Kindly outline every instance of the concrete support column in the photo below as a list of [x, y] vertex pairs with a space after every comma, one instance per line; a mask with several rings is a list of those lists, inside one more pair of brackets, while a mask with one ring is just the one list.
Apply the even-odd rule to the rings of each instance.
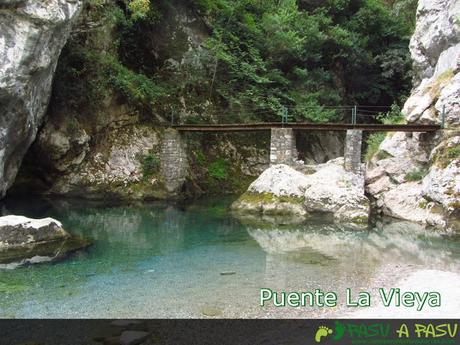
[[362, 130], [347, 130], [345, 148], [344, 156], [345, 162], [345, 170], [350, 171], [358, 174], [361, 170], [361, 157], [362, 135]]
[[187, 176], [188, 164], [186, 153], [186, 146], [179, 132], [173, 129], [167, 129], [164, 134], [161, 152], [161, 172], [167, 191], [172, 195], [176, 195], [180, 190]]
[[293, 130], [290, 128], [271, 128], [271, 134], [270, 157], [270, 164], [283, 164], [292, 165], [298, 156], [296, 148], [295, 136]]

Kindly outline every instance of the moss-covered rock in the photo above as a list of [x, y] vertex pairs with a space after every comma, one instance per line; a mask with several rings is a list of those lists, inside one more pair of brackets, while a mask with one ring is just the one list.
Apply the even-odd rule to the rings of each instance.
[[286, 165], [281, 164], [272, 166], [261, 174], [258, 179], [253, 182], [248, 189], [232, 206], [232, 210], [242, 213], [276, 216], [291, 216], [306, 219], [310, 212], [323, 212], [332, 213], [336, 222], [354, 224], [356, 229], [367, 226], [369, 214], [369, 201], [364, 195], [364, 177], [345, 171], [342, 157], [328, 162], [315, 166], [316, 172], [309, 175], [304, 174]]
[[243, 213], [255, 214], [273, 216], [292, 216], [296, 218], [301, 217], [307, 217], [308, 214], [303, 204], [304, 200], [303, 198], [295, 196], [279, 196], [269, 193], [254, 193], [246, 192], [236, 201], [231, 206], [232, 210], [236, 212]]

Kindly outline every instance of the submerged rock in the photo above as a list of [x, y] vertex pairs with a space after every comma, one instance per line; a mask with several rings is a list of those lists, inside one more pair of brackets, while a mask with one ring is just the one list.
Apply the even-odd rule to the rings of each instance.
[[53, 218], [33, 219], [21, 216], [8, 215], [0, 218], [0, 268], [14, 268], [26, 264], [30, 264], [53, 261], [64, 257], [68, 254], [75, 251], [86, 247], [90, 245], [90, 241], [82, 238], [72, 236], [64, 230], [61, 223]]
[[258, 214], [263, 216], [272, 215], [281, 215], [308, 218], [308, 212], [325, 212], [332, 213], [337, 222], [348, 223], [357, 227], [363, 227], [367, 226], [369, 214], [369, 201], [364, 195], [364, 179], [362, 175], [349, 172], [344, 169], [344, 161], [341, 157], [311, 168], [316, 172], [308, 175], [302, 173], [286, 165], [273, 165], [262, 173], [260, 177], [251, 184], [247, 192], [232, 204], [232, 209], [240, 213]]

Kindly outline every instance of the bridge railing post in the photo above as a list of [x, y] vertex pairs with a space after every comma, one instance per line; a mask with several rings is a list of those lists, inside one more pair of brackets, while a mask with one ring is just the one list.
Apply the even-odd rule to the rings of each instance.
[[357, 106], [355, 106], [357, 105], [353, 106], [351, 110], [352, 110], [352, 114], [351, 123], [352, 125], [356, 125], [357, 123]]
[[283, 106], [282, 121], [283, 128], [285, 123], [286, 124], [288, 121], [288, 112], [287, 108]]

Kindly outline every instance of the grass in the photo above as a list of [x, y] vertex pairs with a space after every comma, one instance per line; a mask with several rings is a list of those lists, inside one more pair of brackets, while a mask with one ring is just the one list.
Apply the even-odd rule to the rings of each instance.
[[227, 180], [229, 176], [228, 170], [229, 170], [228, 164], [224, 158], [220, 157], [213, 162], [209, 165], [208, 170], [209, 174], [211, 177], [221, 181], [223, 180]]
[[154, 153], [151, 152], [146, 155], [140, 157], [141, 168], [144, 179], [145, 178], [152, 176], [156, 171], [157, 173], [160, 164], [160, 160], [159, 159]]
[[454, 147], [448, 148], [446, 150], [446, 157], [449, 159], [454, 159], [460, 157], [460, 146], [456, 146], [458, 147]]
[[452, 69], [449, 69], [440, 75], [426, 88], [426, 92], [428, 92], [433, 99], [439, 98], [440, 94], [440, 91], [444, 85], [445, 85], [454, 77], [454, 73]]
[[206, 162], [206, 158], [202, 150], [201, 149], [197, 149], [195, 152], [195, 158], [198, 165], [202, 167], [205, 166]]
[[427, 175], [428, 171], [426, 168], [417, 168], [409, 172], [405, 175], [405, 180], [410, 182], [419, 181], [421, 180]]
[[386, 135], [385, 133], [374, 133], [369, 136], [366, 142], [367, 144], [367, 150], [364, 158], [366, 162], [369, 162], [379, 150], [379, 146], [383, 141], [385, 139]]
[[442, 168], [444, 168], [448, 166], [454, 159], [456, 159], [460, 158], [460, 145], [456, 145], [456, 146], [442, 148], [436, 155], [434, 159], [436, 165]]

